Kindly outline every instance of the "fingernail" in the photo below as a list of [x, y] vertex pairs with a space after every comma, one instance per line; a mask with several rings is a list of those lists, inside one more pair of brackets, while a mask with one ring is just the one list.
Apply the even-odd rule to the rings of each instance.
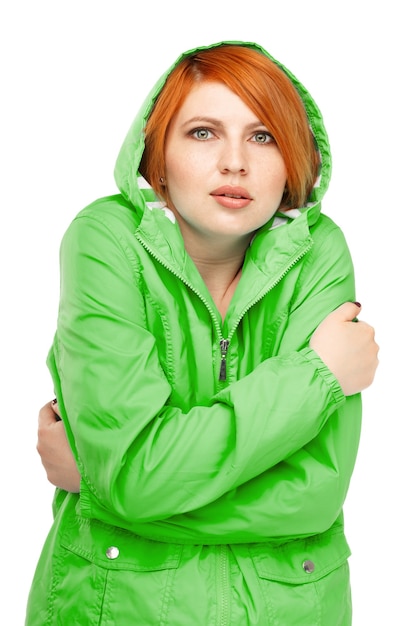
[[353, 303], [360, 308], [361, 308], [362, 305], [360, 304], [362, 303], [356, 302]]
[[54, 398], [51, 402], [52, 406], [53, 405], [57, 404], [57, 398]]

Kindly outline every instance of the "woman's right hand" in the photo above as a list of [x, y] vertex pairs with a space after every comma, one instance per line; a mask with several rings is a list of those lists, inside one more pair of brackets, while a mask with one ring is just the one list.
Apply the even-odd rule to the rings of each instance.
[[49, 481], [55, 486], [70, 492], [78, 493], [80, 490], [80, 475], [75, 460], [68, 442], [63, 422], [59, 418], [59, 410], [56, 402], [49, 402], [40, 409], [38, 423], [38, 433], [37, 450], [40, 456]]
[[354, 321], [361, 309], [360, 305], [348, 301], [336, 309], [325, 318], [317, 328], [311, 337], [310, 346], [318, 355], [336, 377], [345, 395], [349, 396], [360, 392], [372, 384], [378, 363], [379, 346], [375, 341], [375, 333], [373, 327], [362, 321]]

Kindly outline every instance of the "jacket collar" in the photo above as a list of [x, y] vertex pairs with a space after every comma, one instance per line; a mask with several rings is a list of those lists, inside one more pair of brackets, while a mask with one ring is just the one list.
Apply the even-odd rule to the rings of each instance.
[[[286, 213], [279, 213], [260, 229], [254, 237], [246, 253], [241, 280], [247, 294], [255, 290], [260, 293], [269, 289], [297, 261], [312, 244], [310, 226], [317, 218], [320, 213], [320, 207], [315, 205], [308, 209]], [[185, 249], [180, 229], [173, 213], [153, 200], [149, 200], [143, 212], [141, 222], [136, 232], [136, 236], [151, 255], [176, 276], [200, 294], [206, 293], [207, 289], [195, 265]]]

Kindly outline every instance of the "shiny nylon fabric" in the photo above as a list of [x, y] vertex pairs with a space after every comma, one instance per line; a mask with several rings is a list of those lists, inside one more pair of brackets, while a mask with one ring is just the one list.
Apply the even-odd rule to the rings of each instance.
[[[341, 230], [320, 211], [320, 201], [329, 181], [331, 166], [327, 138], [318, 109], [299, 82], [292, 78], [304, 100], [323, 160], [322, 175], [309, 204], [294, 216], [277, 216], [258, 233], [247, 253], [240, 282], [223, 323], [199, 274], [184, 249], [179, 229], [164, 209], [148, 207], [153, 191], [138, 188], [137, 169], [143, 148], [142, 131], [151, 106], [165, 79], [160, 79], [129, 131], [114, 172], [122, 194], [98, 200], [79, 213], [67, 230], [61, 246], [61, 295], [57, 331], [48, 361], [65, 426], [82, 478], [80, 495], [56, 492], [55, 520], [41, 556], [28, 603], [27, 625], [70, 624], [165, 624], [171, 626], [234, 624], [346, 626], [350, 625], [349, 550], [344, 534], [342, 508], [355, 462], [360, 432], [361, 396], [345, 398], [336, 379], [307, 344], [311, 334], [325, 316], [344, 301], [354, 299], [354, 278], [350, 256]], [[221, 339], [229, 340], [226, 381], [219, 381]], [[313, 562], [313, 572], [303, 564]]]

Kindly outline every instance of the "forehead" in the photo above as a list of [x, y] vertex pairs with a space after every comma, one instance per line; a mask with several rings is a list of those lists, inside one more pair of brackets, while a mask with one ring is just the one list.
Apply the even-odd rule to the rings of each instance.
[[242, 117], [248, 118], [252, 121], [256, 119], [256, 116], [237, 94], [224, 84], [220, 82], [207, 81], [205, 82], [195, 83], [189, 93], [186, 97], [176, 116], [178, 124], [184, 123], [190, 118], [194, 118], [198, 116], [205, 117], [209, 117], [220, 121]]

